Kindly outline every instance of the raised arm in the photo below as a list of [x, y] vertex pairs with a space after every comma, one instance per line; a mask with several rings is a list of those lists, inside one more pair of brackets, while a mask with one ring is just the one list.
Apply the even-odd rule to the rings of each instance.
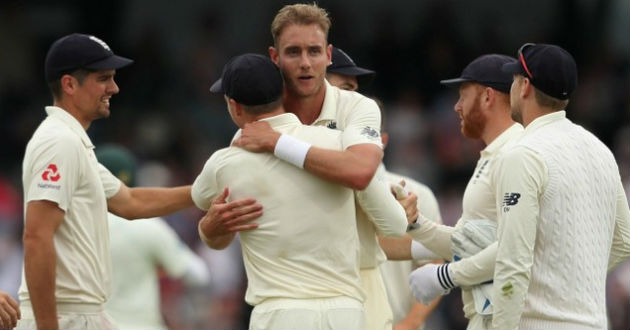
[[55, 294], [56, 274], [56, 251], [54, 243], [54, 234], [63, 221], [65, 213], [56, 203], [44, 200], [28, 201], [26, 209], [23, 239], [24, 249], [24, 268], [26, 281], [37, 327], [41, 329], [58, 329]]

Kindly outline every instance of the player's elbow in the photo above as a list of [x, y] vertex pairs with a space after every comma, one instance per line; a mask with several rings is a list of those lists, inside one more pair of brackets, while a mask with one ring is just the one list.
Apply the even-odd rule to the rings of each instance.
[[352, 189], [357, 190], [363, 190], [370, 184], [375, 172], [371, 169], [365, 168], [363, 169], [357, 169], [353, 171], [348, 177], [348, 184]]

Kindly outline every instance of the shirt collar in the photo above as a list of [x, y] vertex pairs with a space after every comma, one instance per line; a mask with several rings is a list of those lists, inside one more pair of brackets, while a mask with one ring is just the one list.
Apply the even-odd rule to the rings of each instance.
[[489, 144], [481, 151], [481, 156], [490, 156], [498, 151], [515, 136], [520, 134], [524, 131], [522, 125], [518, 123], [515, 123], [509, 127], [498, 136]]
[[326, 79], [324, 79], [324, 84], [326, 89], [324, 101], [322, 107], [320, 114], [317, 119], [313, 123], [313, 125], [321, 124], [323, 122], [330, 121], [334, 121], [336, 117], [337, 109], [336, 105], [339, 91], [337, 87], [330, 85]]
[[288, 126], [302, 125], [298, 118], [295, 114], [291, 113], [285, 113], [271, 117], [260, 119], [260, 121], [265, 121], [269, 123], [272, 128], [279, 128], [283, 127]]
[[94, 145], [92, 143], [85, 130], [76, 118], [62, 108], [55, 106], [46, 106], [45, 109], [48, 116], [59, 120], [62, 122], [76, 134], [79, 136], [82, 142], [86, 148], [94, 148]]
[[528, 125], [525, 128], [524, 133], [525, 135], [530, 134], [540, 128], [554, 122], [562, 120], [566, 118], [566, 111], [560, 110], [561, 111], [556, 111], [546, 114], [535, 119]]

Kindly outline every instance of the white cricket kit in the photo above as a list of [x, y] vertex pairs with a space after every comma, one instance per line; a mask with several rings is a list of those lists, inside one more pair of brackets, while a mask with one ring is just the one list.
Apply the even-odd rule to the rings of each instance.
[[[120, 181], [104, 167], [98, 163], [93, 151], [94, 146], [81, 125], [75, 118], [61, 108], [50, 106], [45, 108], [48, 115], [34, 133], [26, 148], [23, 165], [24, 210], [30, 201], [45, 200], [55, 202], [65, 213], [64, 219], [54, 235], [54, 241], [56, 252], [56, 280], [55, 297], [58, 304], [85, 304], [97, 306], [103, 304], [107, 299], [110, 290], [111, 268], [107, 222], [107, 199], [115, 195], [120, 188]], [[30, 300], [23, 269], [19, 297], [22, 305], [30, 307]]]
[[[482, 150], [474, 172], [466, 187], [463, 197], [462, 208], [462, 215], [454, 227], [436, 224], [430, 221], [422, 214], [424, 218], [421, 227], [408, 233], [411, 236], [448, 261], [452, 259], [451, 242], [451, 235], [455, 228], [461, 226], [471, 219], [482, 219], [497, 220], [497, 214], [495, 198], [495, 187], [492, 181], [492, 175], [496, 167], [497, 157], [511, 147], [520, 137], [524, 128], [519, 124], [515, 123], [498, 136]], [[496, 253], [496, 243], [473, 256], [451, 263], [450, 269], [456, 282], [461, 285], [465, 316], [470, 320], [469, 327], [482, 328], [482, 323], [476, 312], [470, 287], [492, 279], [494, 272], [494, 265]]]
[[[393, 312], [393, 324], [397, 324], [407, 316], [412, 306], [416, 301], [411, 292], [408, 282], [408, 276], [413, 270], [422, 264], [416, 261], [390, 261], [388, 260], [380, 265], [380, 270], [387, 292], [388, 300]], [[441, 216], [437, 200], [432, 191], [425, 185], [410, 178], [389, 172], [387, 172], [388, 182], [397, 183], [404, 179], [406, 183], [406, 189], [418, 196], [417, 206], [419, 211], [423, 213], [428, 218], [440, 224], [442, 223]]]
[[158, 279], [158, 268], [163, 269], [171, 278], [179, 278], [184, 275], [188, 267], [188, 259], [192, 253], [189, 249], [178, 237], [174, 230], [161, 218], [146, 219], [130, 221], [109, 213], [110, 246], [112, 259], [113, 275], [112, 295], [106, 305], [106, 310], [114, 319], [121, 329], [166, 329], [161, 313], [159, 284]]
[[[359, 279], [359, 247], [355, 216], [355, 196], [351, 189], [327, 182], [270, 154], [259, 154], [247, 152], [242, 149], [231, 147], [214, 152], [195, 181], [192, 188], [192, 196], [197, 206], [203, 209], [209, 208], [211, 200], [220, 194], [224, 186], [230, 186], [230, 200], [254, 196], [264, 207], [263, 215], [255, 221], [260, 224], [257, 229], [239, 233], [248, 280], [246, 302], [257, 306], [269, 299], [301, 299], [349, 297], [361, 303], [365, 298]], [[341, 150], [341, 132], [322, 127], [303, 126], [295, 115], [288, 113], [265, 119], [275, 130], [323, 148]], [[364, 203], [379, 224], [390, 220], [394, 216], [404, 218], [404, 211], [392, 196], [385, 181], [372, 180], [368, 188], [357, 194], [357, 201]], [[405, 223], [391, 224], [397, 231], [404, 232]], [[387, 208], [382, 206], [389, 201], [393, 207]]]
[[[343, 90], [331, 85], [325, 80], [326, 94], [320, 115], [312, 125], [325, 126], [342, 131], [342, 141], [344, 150], [353, 145], [367, 143], [375, 144], [382, 148], [380, 133], [381, 120], [378, 105], [372, 100], [356, 92]], [[357, 208], [356, 212], [357, 226], [359, 234], [360, 247], [360, 266], [364, 274], [363, 287], [366, 292], [366, 329], [378, 329], [391, 328], [392, 318], [391, 309], [387, 300], [381, 302], [379, 297], [386, 297], [386, 292], [381, 275], [377, 267], [387, 259], [380, 246], [376, 235], [377, 229], [368, 219], [363, 209]]]
[[563, 110], [538, 117], [527, 126], [521, 140], [501, 157], [495, 174], [497, 207], [499, 211], [498, 236], [498, 248], [495, 271], [493, 297], [494, 308], [493, 327], [501, 329], [607, 329], [605, 289], [607, 271], [630, 255], [630, 212], [614, 157], [608, 148], [591, 133], [567, 119]]

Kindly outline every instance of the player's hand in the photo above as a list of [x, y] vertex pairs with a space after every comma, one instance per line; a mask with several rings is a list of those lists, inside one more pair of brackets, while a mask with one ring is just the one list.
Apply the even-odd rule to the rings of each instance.
[[402, 179], [398, 184], [394, 183], [390, 185], [392, 192], [398, 201], [404, 209], [407, 217], [408, 224], [412, 224], [417, 220], [419, 215], [417, 205], [417, 201], [418, 197], [413, 193], [408, 191], [404, 188], [406, 183]]
[[208, 211], [201, 221], [200, 228], [204, 235], [211, 240], [227, 234], [232, 234], [241, 231], [258, 228], [258, 223], [249, 223], [262, 215], [262, 205], [258, 203], [253, 198], [241, 199], [230, 202], [226, 201], [230, 189], [226, 187], [220, 196], [213, 201]]
[[251, 152], [269, 152], [273, 153], [277, 142], [281, 134], [272, 129], [268, 122], [264, 121], [257, 121], [245, 124], [241, 131], [240, 137], [233, 141], [232, 145], [238, 147], [242, 148]]
[[10, 296], [5, 293], [0, 291], [0, 329], [11, 329], [15, 327], [17, 323], [21, 316], [18, 303]]
[[428, 264], [418, 268], [411, 273], [408, 279], [411, 290], [416, 300], [426, 305], [427, 305], [440, 295], [443, 295], [449, 293], [451, 289], [457, 286], [451, 276], [448, 263], [439, 265], [437, 264]]
[[473, 220], [466, 220], [466, 223], [455, 230], [451, 236], [452, 245], [451, 246], [454, 256], [461, 258], [466, 258], [476, 254], [497, 240], [496, 235], [497, 227], [497, 223], [494, 221], [486, 219], [475, 219]]

